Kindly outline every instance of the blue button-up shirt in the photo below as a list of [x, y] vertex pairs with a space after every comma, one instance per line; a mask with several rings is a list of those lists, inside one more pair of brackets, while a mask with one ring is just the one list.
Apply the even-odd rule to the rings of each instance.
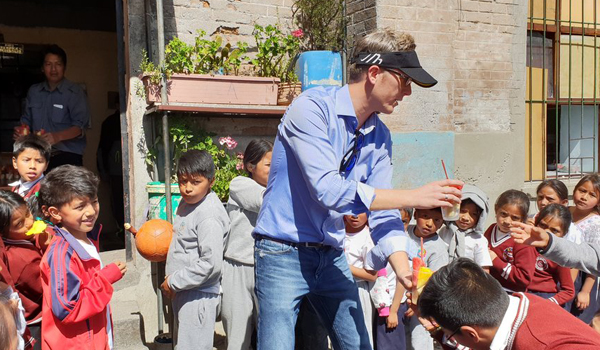
[[390, 132], [376, 114], [371, 115], [360, 129], [364, 139], [357, 163], [349, 172], [340, 173], [339, 168], [344, 154], [353, 147], [354, 133], [358, 127], [358, 122], [350, 96], [348, 86], [327, 88], [313, 88], [300, 95], [287, 110], [279, 126], [274, 146], [269, 179], [263, 203], [254, 233], [292, 242], [319, 242], [341, 249], [345, 235], [344, 215], [358, 214], [368, 212], [371, 235], [376, 245], [370, 255], [370, 265], [377, 269], [383, 268], [389, 255], [397, 251], [405, 251], [412, 257], [417, 249], [405, 233], [399, 210], [368, 211], [375, 196], [375, 188], [386, 189], [391, 188], [392, 173]]
[[90, 119], [90, 114], [86, 95], [83, 89], [78, 85], [71, 82], [64, 78], [59, 84], [55, 90], [50, 91], [47, 82], [44, 82], [31, 86], [28, 92], [25, 111], [21, 119], [22, 123], [29, 126], [32, 131], [35, 132], [43, 129], [47, 132], [53, 132], [62, 131], [74, 126], [82, 128], [82, 136], [55, 144], [53, 148], [63, 151], [83, 155], [86, 146], [85, 129], [89, 127]]

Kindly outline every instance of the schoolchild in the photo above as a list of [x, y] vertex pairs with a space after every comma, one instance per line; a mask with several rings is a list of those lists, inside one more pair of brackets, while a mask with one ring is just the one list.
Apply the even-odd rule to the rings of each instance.
[[215, 167], [212, 157], [207, 151], [191, 150], [184, 153], [178, 161], [177, 176], [182, 199], [177, 209], [174, 221], [174, 233], [169, 250], [166, 263], [166, 276], [161, 288], [172, 300], [175, 317], [178, 326], [175, 341], [178, 349], [202, 349], [212, 350], [214, 329], [220, 297], [220, 292], [224, 237], [229, 230], [230, 222], [228, 214], [218, 197], [211, 189], [215, 179]]
[[511, 236], [510, 230], [513, 222], [519, 222], [523, 223], [526, 221], [529, 208], [529, 199], [525, 193], [515, 190], [508, 190], [501, 194], [496, 201], [495, 206], [496, 223], [492, 224], [487, 230], [484, 235], [489, 242], [488, 246], [492, 263], [490, 270], [491, 275], [498, 280], [504, 289], [508, 292], [525, 292], [531, 282], [534, 273], [537, 254], [534, 248], [526, 245], [516, 243]]
[[40, 264], [43, 293], [42, 316], [42, 349], [72, 349], [76, 348], [104, 350], [113, 348], [113, 331], [110, 304], [113, 294], [113, 284], [122, 278], [127, 269], [125, 264], [119, 261], [105, 265], [99, 254], [99, 241], [102, 225], [95, 225], [99, 214], [98, 191], [99, 178], [94, 174], [81, 166], [63, 165], [52, 170], [43, 180], [40, 190], [40, 201], [56, 225], [52, 227], [54, 237]]

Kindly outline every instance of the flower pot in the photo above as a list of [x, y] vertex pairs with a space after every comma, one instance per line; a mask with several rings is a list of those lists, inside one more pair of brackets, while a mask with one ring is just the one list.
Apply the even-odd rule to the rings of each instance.
[[295, 98], [302, 92], [302, 87], [301, 83], [279, 83], [278, 97], [277, 104], [285, 106], [291, 104], [294, 98]]
[[[173, 103], [195, 103], [220, 104], [265, 105], [277, 105], [277, 97], [279, 78], [271, 78], [220, 75], [182, 74], [173, 74], [167, 83], [168, 102]], [[161, 90], [159, 86], [151, 84], [145, 75], [142, 79], [146, 88], [147, 103], [161, 102]]]
[[[165, 184], [162, 182], [151, 182], [146, 185], [149, 201], [148, 208], [148, 219], [160, 219], [167, 220], [166, 209], [166, 205]], [[178, 184], [171, 184], [171, 197], [173, 216], [174, 217], [178, 206], [181, 201], [181, 197]]]
[[308, 51], [300, 54], [295, 67], [295, 71], [302, 85], [302, 91], [318, 86], [342, 86], [342, 62], [340, 53], [331, 51]]

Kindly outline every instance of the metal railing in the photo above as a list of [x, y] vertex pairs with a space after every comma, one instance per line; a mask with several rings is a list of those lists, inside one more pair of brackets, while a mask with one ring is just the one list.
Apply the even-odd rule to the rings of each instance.
[[[542, 180], [546, 178], [563, 178], [580, 177], [587, 173], [598, 172], [598, 57], [600, 48], [598, 39], [600, 23], [597, 10], [600, 5], [600, 0], [529, 0], [527, 58], [529, 89], [526, 99], [526, 108], [528, 108], [528, 133], [526, 137], [526, 146], [527, 158], [525, 181]], [[552, 42], [551, 48], [552, 56], [548, 57], [547, 43]], [[580, 90], [576, 91], [577, 78], [581, 80]], [[540, 96], [533, 96], [536, 88], [541, 91]], [[536, 121], [544, 130], [535, 130]], [[541, 58], [537, 45], [541, 41]], [[565, 89], [562, 79], [566, 79], [568, 85]], [[592, 50], [593, 60], [588, 56]], [[586, 21], [591, 15], [592, 21]], [[572, 111], [578, 109], [579, 113]]]

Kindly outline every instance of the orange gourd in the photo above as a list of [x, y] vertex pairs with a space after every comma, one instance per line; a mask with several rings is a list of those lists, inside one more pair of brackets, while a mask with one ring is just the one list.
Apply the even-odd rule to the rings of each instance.
[[146, 259], [153, 262], [161, 262], [166, 260], [167, 255], [173, 234], [173, 228], [172, 224], [165, 220], [159, 219], [152, 219], [143, 224], [141, 228], [137, 231], [128, 224], [125, 224], [125, 228], [135, 235], [135, 241], [136, 247], [140, 254]]

